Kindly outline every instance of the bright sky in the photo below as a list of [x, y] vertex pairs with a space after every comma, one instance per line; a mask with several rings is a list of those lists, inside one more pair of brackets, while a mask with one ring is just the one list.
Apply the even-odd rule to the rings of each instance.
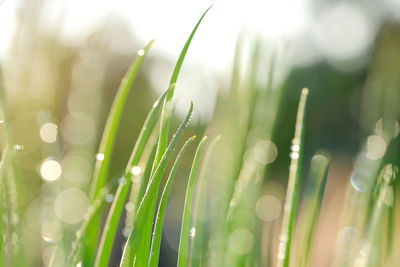
[[[102, 22], [115, 23], [116, 19], [126, 23], [128, 28], [143, 45], [155, 38], [156, 42], [151, 51], [152, 56], [162, 54], [173, 62], [177, 57], [190, 32], [201, 15], [210, 5], [214, 3], [195, 36], [186, 59], [182, 73], [194, 66], [199, 66], [208, 72], [202, 76], [195, 71], [186, 75], [182, 74], [178, 87], [185, 86], [184, 101], [201, 98], [206, 89], [202, 88], [192, 88], [196, 85], [204, 88], [204, 78], [210, 79], [212, 73], [226, 73], [230, 71], [237, 37], [240, 31], [246, 30], [246, 34], [257, 34], [268, 40], [290, 40], [294, 39], [296, 43], [291, 60], [300, 60], [302, 64], [308, 64], [322, 55], [335, 66], [342, 68], [352, 64], [336, 62], [347, 58], [358, 57], [367, 51], [378, 27], [378, 18], [368, 16], [365, 7], [354, 2], [337, 2], [333, 1], [314, 17], [310, 15], [309, 0], [281, 0], [277, 1], [255, 0], [206, 0], [202, 1], [194, 0], [131, 0], [48, 0], [43, 2], [51, 3], [42, 13], [48, 22], [43, 25], [54, 26], [62, 17], [63, 29], [57, 33], [70, 42], [82, 40]], [[23, 0], [0, 0], [0, 59], [5, 53], [14, 29], [16, 5]], [[132, 53], [131, 43], [122, 41], [121, 37], [124, 33], [114, 32], [116, 51]], [[168, 81], [169, 72], [164, 76], [158, 73], [153, 85], [163, 90]], [[215, 92], [216, 82], [210, 81], [208, 90]], [[188, 92], [197, 92], [197, 95], [188, 95]], [[215, 99], [210, 95], [205, 98]]]
[[[214, 2], [214, 6], [210, 11], [200, 28], [190, 52], [194, 59], [211, 67], [219, 69], [224, 68], [229, 65], [238, 32], [245, 27], [252, 31], [261, 33], [266, 36], [277, 36], [284, 37], [292, 35], [307, 24], [307, 18], [305, 0], [284, 0], [276, 1], [254, 0], [238, 1], [230, 0], [204, 1], [172, 0], [164, 1], [154, 0], [138, 1], [116, 0], [57, 0], [52, 2], [52, 6], [43, 13], [48, 15], [49, 19], [60, 17], [60, 13], [64, 18], [64, 32], [67, 37], [82, 37], [107, 16], [119, 17], [128, 22], [135, 34], [145, 42], [152, 39], [158, 40], [153, 49], [169, 54], [172, 58], [178, 53], [188, 34], [204, 10]], [[0, 0], [0, 51], [4, 52], [14, 28], [15, 2], [10, 0]]]

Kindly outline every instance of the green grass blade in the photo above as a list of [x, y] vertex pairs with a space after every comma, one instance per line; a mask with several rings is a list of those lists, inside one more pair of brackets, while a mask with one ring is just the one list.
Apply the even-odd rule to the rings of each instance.
[[[147, 145], [151, 147], [151, 150], [147, 158], [144, 170], [140, 177], [136, 177], [136, 181], [132, 178], [132, 184], [131, 189], [129, 195], [129, 202], [132, 206], [132, 209], [126, 209], [126, 215], [124, 233], [132, 231], [134, 221], [138, 207], [147, 187], [150, 177], [152, 168], [152, 164], [154, 160], [155, 155], [157, 146], [157, 137], [155, 140], [151, 140]], [[151, 139], [151, 137], [148, 138]]]
[[[168, 143], [169, 130], [171, 113], [172, 108], [170, 107], [172, 98], [173, 98], [174, 90], [171, 90], [168, 94], [164, 102], [161, 121], [161, 131], [158, 144], [156, 155], [156, 159], [154, 163], [153, 169], [154, 171], [157, 167], [162, 155], [163, 155], [165, 150]], [[184, 60], [192, 40], [197, 30], [203, 19], [209, 10], [213, 6], [210, 6], [203, 14], [198, 21], [187, 40], [183, 48], [175, 65], [172, 75], [171, 74], [169, 85], [176, 83]]]
[[71, 250], [67, 258], [67, 261], [69, 265], [75, 266], [78, 262], [82, 260], [81, 257], [81, 250], [84, 249], [84, 244], [83, 240], [87, 237], [87, 229], [90, 225], [91, 221], [95, 218], [105, 201], [105, 197], [111, 192], [114, 192], [119, 184], [120, 180], [115, 178], [114, 180], [110, 181], [108, 185], [103, 188], [100, 195], [89, 207], [84, 217], [84, 219], [79, 228], [75, 233], [76, 238], [71, 244]]
[[128, 95], [131, 89], [134, 79], [135, 79], [149, 49], [154, 42], [154, 40], [145, 45], [146, 46], [134, 61], [123, 79], [115, 97], [108, 115], [104, 130], [99, 147], [98, 155], [103, 155], [101, 160], [97, 160], [92, 181], [90, 193], [90, 200], [93, 201], [99, 194], [101, 189], [104, 187], [111, 159], [111, 155], [114, 144], [117, 131], [120, 122], [123, 109]]
[[[202, 15], [196, 24], [185, 44], [181, 52], [177, 61], [170, 79], [170, 84], [176, 83], [181, 68], [185, 57], [191, 42], [197, 30], [203, 19], [212, 6], [210, 6]], [[173, 95], [173, 91], [168, 94], [168, 95], [166, 99], [167, 102], [172, 100]]]
[[197, 137], [193, 136], [185, 142], [184, 146], [181, 149], [175, 161], [163, 190], [159, 205], [154, 229], [153, 234], [153, 238], [151, 246], [149, 264], [150, 267], [154, 267], [158, 266], [161, 241], [164, 218], [167, 204], [172, 185], [177, 172], [180, 161], [189, 143], [193, 141]]
[[[191, 220], [191, 215], [193, 202], [193, 198], [195, 183], [200, 156], [201, 149], [205, 142], [208, 137], [204, 137], [200, 142], [197, 148], [193, 161], [189, 177], [186, 193], [185, 199], [184, 208], [182, 219], [181, 231], [179, 245], [177, 267], [183, 267], [187, 266], [189, 246], [189, 239], [190, 235], [191, 229], [190, 230]], [[196, 232], [192, 232], [191, 234], [194, 235]]]
[[[138, 56], [133, 62], [123, 79], [115, 97], [108, 115], [96, 158], [97, 159], [95, 165], [89, 193], [89, 200], [91, 204], [99, 196], [101, 189], [105, 186], [111, 161], [113, 148], [115, 143], [117, 131], [125, 104], [133, 83], [145, 58], [147, 53], [154, 41], [151, 41], [138, 55]], [[100, 229], [100, 213], [97, 218], [93, 218], [89, 227], [88, 228], [88, 233], [89, 237], [86, 241], [85, 252], [85, 264], [92, 266], [94, 262]]]
[[[0, 166], [0, 214], [3, 214], [4, 209], [4, 202], [5, 198], [3, 188], [4, 188], [3, 184], [5, 179], [5, 166], [7, 165], [8, 159], [8, 149], [6, 146], [3, 150], [1, 157]], [[0, 242], [0, 267], [4, 266], [4, 246], [3, 242]], [[3, 224], [3, 220], [1, 220], [0, 223], [0, 240], [3, 240], [3, 233], [4, 229]]]
[[132, 168], [137, 165], [139, 161], [154, 124], [155, 124], [163, 102], [168, 92], [173, 88], [173, 84], [168, 90], [164, 92], [154, 104], [145, 121], [134, 148], [132, 152], [125, 171], [125, 183], [120, 183], [107, 217], [96, 258], [95, 266], [107, 266], [111, 252], [118, 225], [129, 190], [132, 180]]
[[206, 233], [204, 227], [203, 228], [202, 216], [205, 216], [205, 206], [207, 202], [207, 198], [205, 197], [206, 185], [206, 174], [211, 157], [214, 150], [215, 146], [222, 137], [219, 135], [213, 139], [208, 148], [201, 167], [198, 181], [199, 185], [197, 188], [193, 205], [193, 212], [194, 216], [193, 221], [194, 229], [196, 229], [196, 235], [190, 241], [190, 245], [191, 267], [201, 266], [201, 258], [203, 254], [203, 250], [206, 237]]
[[[171, 90], [168, 94], [163, 104], [163, 109], [161, 118], [160, 129], [160, 133], [157, 148], [155, 159], [152, 169], [152, 175], [153, 175], [158, 166], [162, 156], [166, 149], [168, 143], [169, 135], [169, 131], [172, 109], [172, 101], [174, 90]], [[182, 49], [170, 78], [170, 84], [174, 84], [177, 80], [184, 60], [192, 40], [201, 22], [209, 9], [209, 7], [203, 14], [195, 26]], [[138, 259], [143, 259], [143, 262], [138, 262], [139, 265], [144, 265], [148, 263], [148, 258], [146, 261], [145, 257], [150, 249], [151, 241], [150, 243], [152, 229], [148, 224], [144, 231], [144, 236], [146, 237], [142, 242], [144, 243], [140, 246], [140, 250], [138, 254], [144, 255]], [[155, 212], [156, 203], [152, 203], [150, 215], [149, 220], [154, 216], [151, 214]]]
[[150, 181], [137, 212], [132, 232], [129, 234], [128, 239], [125, 245], [124, 250], [122, 257], [120, 266], [132, 266], [134, 258], [131, 252], [136, 252], [143, 235], [144, 235], [143, 230], [148, 224], [152, 224], [153, 220], [148, 221], [148, 213], [153, 203], [157, 198], [159, 186], [163, 175], [174, 150], [176, 148], [178, 141], [184, 130], [187, 126], [192, 114], [193, 110], [193, 104], [191, 103], [189, 111], [187, 115], [175, 133], [162, 158], [155, 172]]
[[289, 172], [289, 178], [286, 196], [282, 227], [278, 252], [278, 256], [277, 267], [288, 267], [290, 258], [290, 250], [294, 225], [297, 209], [301, 170], [303, 154], [303, 139], [304, 133], [305, 113], [306, 103], [309, 89], [305, 88], [302, 90], [298, 108], [294, 138], [292, 142], [291, 153], [291, 162]]
[[325, 187], [329, 164], [329, 159], [325, 156], [321, 154], [317, 154], [311, 159], [310, 175], [304, 199], [302, 203], [301, 213], [299, 225], [300, 225], [299, 232], [300, 235], [298, 239], [300, 251], [299, 252], [299, 262], [297, 263], [299, 267], [305, 267], [310, 266], [310, 262], [313, 237], [316, 227], [316, 223], [318, 219]]
[[365, 267], [379, 266], [379, 255], [382, 251], [380, 244], [382, 240], [382, 232], [384, 225], [384, 216], [387, 212], [389, 207], [393, 205], [393, 183], [398, 174], [398, 167], [391, 164], [386, 164], [382, 170], [380, 176], [382, 183], [379, 189], [378, 196], [374, 204], [371, 218], [369, 221], [366, 231], [365, 238], [361, 244], [360, 250], [354, 261], [354, 266]]

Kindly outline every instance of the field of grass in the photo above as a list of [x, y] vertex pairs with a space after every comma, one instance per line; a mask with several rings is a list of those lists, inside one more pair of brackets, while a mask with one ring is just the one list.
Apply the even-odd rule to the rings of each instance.
[[[70, 71], [72, 76], [70, 93], [60, 89], [54, 92], [59, 105], [70, 111], [61, 125], [55, 118], [62, 115], [37, 109], [39, 105], [54, 108], [46, 99], [53, 87], [62, 88], [63, 77], [44, 77], [33, 68], [26, 71], [26, 81], [13, 77], [6, 71], [1, 79], [0, 114], [1, 149], [0, 181], [1, 243], [0, 266], [171, 266], [301, 266], [316, 266], [319, 255], [329, 249], [329, 265], [356, 267], [395, 266], [400, 262], [400, 191], [398, 168], [400, 163], [399, 88], [379, 89], [368, 87], [359, 119], [368, 124], [365, 136], [360, 137], [360, 149], [353, 161], [351, 175], [343, 186], [328, 181], [332, 155], [321, 147], [310, 149], [321, 136], [310, 136], [307, 118], [319, 116], [313, 112], [313, 94], [320, 88], [302, 88], [308, 84], [297, 83], [295, 91], [286, 90], [283, 82], [274, 80], [280, 64], [285, 61], [283, 53], [274, 51], [265, 56], [262, 41], [252, 41], [248, 57], [239, 39], [230, 85], [219, 95], [212, 120], [204, 127], [189, 127], [196, 100], [187, 104], [187, 115], [178, 123], [175, 114], [174, 92], [184, 60], [203, 20], [207, 19], [207, 9], [195, 25], [181, 51], [164, 92], [150, 104], [139, 94], [135, 116], [145, 117], [133, 134], [127, 130], [126, 110], [133, 104], [130, 97], [137, 86], [143, 85], [140, 74], [154, 41], [139, 50], [122, 80], [109, 109], [102, 105], [100, 90], [104, 81], [99, 78], [106, 70], [105, 63], [95, 55], [104, 51], [102, 46], [87, 47], [87, 57], [82, 59], [76, 72], [65, 62], [72, 61], [68, 49], [52, 57], [57, 72]], [[162, 251], [169, 251], [163, 235], [169, 212], [179, 213], [177, 246], [172, 261], [163, 260]], [[320, 228], [320, 214], [330, 213], [324, 205], [329, 190], [341, 190], [343, 198], [332, 215], [341, 230]], [[182, 211], [168, 209], [176, 186], [183, 188]], [[26, 99], [17, 98], [7, 86], [26, 89]], [[295, 99], [295, 113], [286, 122], [288, 99]], [[33, 95], [27, 90], [37, 82], [43, 90], [42, 95]], [[16, 118], [23, 110], [37, 114], [19, 122]], [[366, 76], [370, 84], [382, 82], [387, 76]], [[283, 136], [291, 140], [290, 147], [279, 147]], [[321, 239], [327, 243], [316, 242], [316, 237], [328, 234], [332, 239]], [[122, 147], [128, 151], [129, 155], [116, 154]], [[56, 44], [49, 40], [49, 48], [56, 49]], [[76, 95], [65, 103], [66, 94]], [[371, 68], [381, 66], [377, 58]], [[95, 61], [91, 68], [84, 65], [89, 61]], [[249, 59], [247, 63], [240, 62], [243, 55]], [[278, 160], [278, 154], [291, 160]], [[137, 139], [126, 141], [121, 136]], [[96, 139], [97, 129], [103, 129]]]

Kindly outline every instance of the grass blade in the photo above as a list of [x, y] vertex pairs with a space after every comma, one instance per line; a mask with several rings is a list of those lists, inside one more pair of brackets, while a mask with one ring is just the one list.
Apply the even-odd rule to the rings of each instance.
[[205, 211], [206, 199], [204, 194], [206, 189], [206, 174], [211, 157], [215, 146], [222, 137], [219, 135], [213, 139], [208, 148], [201, 167], [199, 175], [197, 191], [195, 197], [193, 205], [193, 211], [194, 217], [193, 221], [194, 229], [196, 229], [196, 235], [190, 241], [190, 245], [191, 267], [201, 266], [201, 259], [204, 247], [204, 241], [206, 238], [206, 233], [203, 228], [202, 216], [205, 216]]
[[[3, 185], [5, 178], [5, 166], [7, 165], [8, 159], [8, 149], [9, 148], [5, 147], [2, 152], [0, 164], [0, 210], [1, 214], [5, 214], [2, 212], [5, 210], [4, 203], [5, 198], [4, 194], [5, 194], [4, 190], [4, 185]], [[0, 267], [4, 266], [4, 245], [2, 241], [0, 244]], [[3, 220], [1, 220], [0, 223], [0, 240], [3, 240], [3, 233], [4, 229], [3, 224]]]
[[164, 92], [154, 104], [145, 121], [134, 148], [132, 152], [125, 171], [125, 183], [120, 183], [107, 217], [96, 258], [95, 266], [107, 266], [111, 252], [118, 225], [129, 190], [132, 180], [132, 168], [138, 164], [146, 143], [153, 127], [156, 122], [162, 104], [166, 96], [173, 86], [173, 84], [168, 90]]
[[398, 167], [388, 163], [382, 170], [380, 176], [382, 183], [379, 189], [378, 196], [374, 204], [372, 215], [366, 230], [365, 239], [361, 244], [360, 250], [354, 261], [354, 266], [364, 267], [371, 266], [380, 266], [379, 261], [380, 260], [379, 256], [381, 248], [379, 244], [382, 239], [382, 232], [384, 224], [384, 216], [388, 210], [389, 207], [393, 205], [393, 184], [398, 174]]
[[[160, 132], [156, 154], [152, 169], [152, 175], [153, 175], [158, 166], [162, 156], [166, 149], [168, 143], [169, 135], [169, 131], [172, 109], [172, 101], [174, 90], [171, 90], [168, 94], [163, 104], [162, 117], [161, 115]], [[192, 40], [198, 28], [206, 14], [211, 7], [209, 7], [203, 14], [195, 26], [187, 40], [179, 56], [174, 68], [172, 75], [171, 75], [169, 84], [175, 84], [177, 80], [184, 60]], [[150, 249], [152, 228], [151, 228], [149, 223], [144, 230], [144, 235], [146, 238], [142, 241], [143, 243], [140, 247], [140, 251], [137, 253], [143, 255], [143, 257], [139, 257], [139, 259], [143, 259], [143, 262], [138, 261], [137, 265], [144, 265], [148, 263], [148, 259], [144, 259]], [[148, 220], [152, 220], [156, 205], [155, 200], [150, 208], [151, 210]]]
[[[163, 155], [167, 145], [168, 141], [169, 129], [171, 113], [171, 106], [170, 108], [172, 97], [173, 99], [174, 90], [171, 90], [168, 94], [164, 102], [161, 121], [161, 131], [158, 144], [155, 163], [153, 167], [154, 171], [156, 169], [160, 160], [162, 155]], [[210, 6], [203, 14], [198, 21], [187, 40], [183, 48], [175, 65], [172, 75], [171, 74], [169, 85], [176, 83], [184, 60], [192, 40], [197, 30], [203, 19], [209, 10], [213, 6]]]
[[302, 89], [297, 115], [294, 138], [292, 144], [290, 158], [291, 156], [291, 162], [289, 172], [289, 178], [284, 209], [283, 220], [278, 253], [278, 258], [277, 267], [288, 267], [290, 258], [290, 250], [294, 226], [294, 222], [297, 210], [298, 198], [299, 191], [301, 170], [302, 162], [304, 127], [306, 102], [308, 94], [308, 88]]
[[81, 259], [81, 255], [80, 254], [84, 244], [83, 240], [88, 237], [86, 231], [91, 222], [102, 206], [105, 202], [105, 198], [110, 192], [114, 192], [118, 184], [119, 186], [120, 180], [115, 178], [114, 180], [110, 181], [108, 185], [102, 189], [101, 194], [88, 208], [83, 221], [80, 225], [79, 229], [75, 233], [76, 238], [71, 244], [71, 249], [69, 254], [67, 258], [67, 262], [71, 265], [75, 266]]
[[301, 213], [299, 225], [299, 235], [298, 241], [302, 243], [298, 247], [300, 248], [298, 266], [302, 267], [310, 266], [310, 258], [311, 256], [313, 236], [316, 228], [316, 224], [320, 211], [322, 199], [324, 192], [329, 164], [329, 161], [327, 157], [321, 154], [317, 154], [311, 159], [310, 175], [304, 199], [302, 203]]
[[154, 267], [158, 266], [161, 241], [163, 224], [167, 203], [172, 186], [175, 177], [177, 172], [180, 161], [189, 143], [193, 141], [197, 137], [193, 136], [185, 142], [184, 146], [181, 149], [175, 161], [163, 190], [159, 205], [154, 229], [153, 234], [153, 238], [150, 253], [149, 266]]
[[[115, 97], [108, 115], [96, 158], [97, 159], [95, 165], [89, 195], [90, 204], [99, 196], [101, 189], [105, 186], [111, 161], [111, 157], [119, 124], [121, 119], [123, 109], [132, 86], [133, 82], [136, 77], [141, 66], [147, 54], [147, 53], [154, 41], [150, 41], [147, 45], [139, 54], [130, 67], [123, 79]], [[100, 218], [93, 218], [91, 224], [88, 228], [89, 237], [86, 242], [85, 253], [85, 265], [93, 265], [100, 228]]]
[[191, 215], [195, 182], [195, 179], [197, 172], [200, 156], [201, 149], [205, 142], [208, 137], [204, 137], [200, 142], [197, 148], [195, 156], [192, 165], [190, 173], [186, 192], [184, 208], [182, 219], [181, 233], [180, 238], [178, 254], [178, 258], [177, 267], [183, 267], [187, 266], [189, 246], [189, 238], [190, 234], [193, 235], [196, 233], [190, 233]]
[[144, 234], [142, 229], [148, 224], [152, 224], [152, 219], [150, 222], [148, 219], [148, 213], [152, 203], [156, 200], [159, 187], [161, 179], [163, 175], [174, 150], [176, 148], [178, 141], [184, 130], [187, 126], [192, 114], [193, 110], [193, 104], [191, 103], [189, 111], [187, 115], [175, 133], [162, 158], [155, 172], [150, 181], [137, 212], [132, 232], [129, 234], [128, 239], [125, 245], [124, 250], [122, 257], [120, 266], [133, 266], [134, 255], [131, 255], [131, 251], [136, 252], [139, 244]]
[[[138, 207], [147, 187], [150, 177], [152, 168], [152, 164], [154, 160], [155, 155], [157, 146], [156, 141], [159, 137], [155, 137], [154, 140], [149, 140], [152, 138], [150, 135], [148, 144], [150, 152], [146, 158], [145, 162], [146, 162], [144, 171], [141, 175], [132, 179], [132, 184], [129, 196], [128, 202], [132, 204], [132, 209], [127, 209], [126, 212], [125, 226], [124, 231], [125, 235], [131, 231], [132, 231], [134, 221]], [[141, 161], [145, 159], [144, 151]]]
[[117, 131], [120, 121], [123, 109], [134, 80], [144, 60], [147, 53], [154, 41], [151, 41], [142, 51], [134, 61], [130, 67], [122, 81], [117, 93], [115, 97], [106, 122], [105, 127], [98, 151], [98, 155], [101, 155], [102, 160], [97, 160], [95, 168], [90, 193], [90, 198], [92, 201], [99, 195], [100, 191], [104, 186], [111, 160], [111, 155], [114, 144]]

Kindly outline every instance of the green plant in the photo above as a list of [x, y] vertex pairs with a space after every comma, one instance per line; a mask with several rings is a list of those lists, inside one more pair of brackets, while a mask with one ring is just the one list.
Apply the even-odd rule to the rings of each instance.
[[[267, 193], [273, 179], [272, 165], [279, 152], [273, 140], [280, 130], [277, 124], [285, 97], [281, 84], [276, 84], [273, 80], [279, 55], [276, 51], [269, 58], [268, 79], [263, 79], [261, 41], [255, 42], [251, 50], [253, 54], [245, 73], [241, 72], [241, 43], [239, 39], [230, 89], [219, 97], [216, 114], [206, 130], [207, 135], [213, 137], [203, 157], [206, 136], [198, 143], [188, 175], [177, 256], [177, 266], [310, 266], [316, 249], [314, 243], [319, 216], [322, 208], [330, 158], [324, 153], [317, 153], [312, 156], [307, 184], [304, 175], [308, 160], [305, 156], [307, 128], [306, 123], [309, 90], [304, 88], [301, 92], [290, 155], [289, 176], [283, 211], [282, 225], [277, 224], [282, 196], [274, 192]], [[119, 266], [158, 266], [160, 259], [161, 243], [167, 204], [179, 166], [189, 145], [195, 141], [195, 137], [189, 137], [180, 149], [171, 167], [169, 165], [192, 116], [193, 104], [170, 140], [169, 134], [172, 120], [172, 99], [180, 71], [191, 42], [208, 9], [207, 9], [196, 24], [181, 52], [171, 76], [167, 89], [153, 105], [142, 127], [121, 178], [111, 180], [110, 166], [122, 116], [132, 85], [154, 41], [141, 49], [123, 79], [111, 106], [100, 142], [90, 186], [88, 211], [74, 235], [64, 235], [59, 243], [66, 248], [67, 256], [63, 264], [67, 266], [108, 266], [117, 264], [110, 260], [125, 208], [126, 219], [125, 223], [126, 237]], [[385, 113], [385, 129], [370, 136], [357, 159], [352, 179], [365, 182], [362, 189], [353, 184], [345, 201], [343, 223], [348, 229], [357, 230], [357, 235], [345, 237], [335, 257], [335, 264], [339, 266], [394, 266], [400, 246], [396, 242], [399, 199], [398, 165], [399, 161], [399, 138], [395, 115]], [[19, 222], [21, 217], [18, 205], [18, 168], [16, 156], [21, 147], [14, 142], [3, 91], [1, 91], [1, 121], [2, 149], [0, 170], [2, 219], [0, 235], [5, 241], [0, 247], [0, 266], [27, 266], [28, 262], [23, 245], [23, 230]], [[377, 139], [384, 142], [386, 153], [378, 157], [373, 154]], [[58, 247], [52, 250], [48, 265], [57, 267]], [[280, 233], [278, 251], [274, 247], [276, 233]], [[106, 203], [107, 197], [111, 192], [113, 197], [109, 209]], [[168, 176], [164, 184], [162, 179]]]

